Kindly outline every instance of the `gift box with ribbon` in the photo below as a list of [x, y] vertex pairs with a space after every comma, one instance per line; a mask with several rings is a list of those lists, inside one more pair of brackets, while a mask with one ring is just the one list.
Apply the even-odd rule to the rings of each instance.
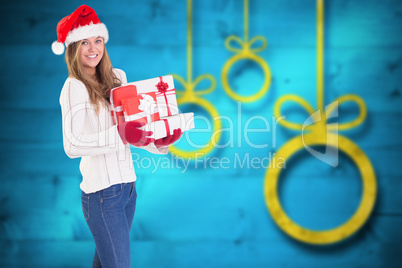
[[173, 81], [173, 77], [170, 75], [144, 80], [125, 84], [119, 87], [110, 90], [110, 96], [111, 108], [114, 122], [120, 124], [126, 121], [144, 121], [147, 123], [142, 129], [153, 131], [151, 138], [158, 139], [165, 137], [173, 133], [174, 129], [180, 128], [183, 132], [194, 128], [194, 113], [179, 113]]
[[140, 94], [133, 97], [127, 98], [121, 100], [124, 116], [125, 121], [133, 121], [149, 123], [160, 119], [158, 108], [156, 101], [156, 94], [153, 92], [149, 92], [151, 93]]
[[172, 75], [167, 75], [165, 76], [161, 76], [154, 78], [133, 82], [126, 84], [127, 85], [135, 86], [138, 94], [141, 94], [151, 92], [155, 92], [159, 111], [160, 117], [164, 117], [174, 115], [179, 113], [177, 103], [175, 90]]
[[160, 117], [164, 117], [178, 114], [179, 112], [176, 97], [172, 74], [144, 80], [128, 83], [116, 88], [110, 89], [110, 98], [112, 114], [115, 122], [120, 123], [124, 122], [123, 108], [121, 102], [122, 99], [126, 99], [135, 96], [139, 94], [143, 94], [147, 93], [154, 92], [156, 96], [156, 100], [159, 112]]

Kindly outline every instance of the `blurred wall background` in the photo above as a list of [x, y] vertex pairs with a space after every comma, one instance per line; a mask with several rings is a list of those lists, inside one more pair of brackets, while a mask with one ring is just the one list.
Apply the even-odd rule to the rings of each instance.
[[[298, 242], [281, 231], [274, 222], [265, 205], [263, 186], [268, 160], [289, 140], [300, 133], [273, 124], [273, 107], [279, 97], [286, 94], [298, 94], [316, 107], [316, 0], [249, 0], [249, 24], [250, 38], [260, 34], [267, 39], [269, 47], [257, 54], [271, 67], [272, 79], [268, 93], [256, 102], [239, 104], [225, 93], [222, 86], [221, 73], [223, 66], [234, 54], [224, 47], [225, 38], [233, 34], [243, 38], [243, 0], [193, 0], [193, 77], [208, 73], [216, 78], [217, 86], [213, 92], [203, 97], [212, 103], [223, 118], [224, 131], [220, 142], [222, 146], [206, 158], [190, 161], [172, 156], [155, 156], [136, 148], [132, 149], [137, 176], [137, 208], [131, 235], [133, 267], [340, 267], [398, 267], [402, 243], [400, 228], [402, 221], [401, 177], [402, 143], [401, 139], [402, 121], [401, 81], [402, 73], [402, 2], [398, 0], [373, 1], [349, 0], [325, 0], [325, 105], [345, 94], [357, 94], [366, 102], [368, 113], [366, 121], [356, 129], [340, 132], [362, 148], [374, 167], [378, 185], [376, 205], [370, 218], [355, 235], [334, 245], [314, 246]], [[68, 159], [63, 150], [59, 93], [68, 74], [63, 56], [55, 56], [49, 47], [56, 38], [56, 26], [59, 20], [84, 3], [80, 1], [33, 1], [18, 0], [1, 5], [0, 74], [1, 79], [0, 118], [0, 267], [90, 267], [95, 245], [81, 212], [79, 159]], [[110, 39], [107, 46], [114, 67], [124, 69], [130, 82], [173, 73], [187, 77], [186, 44], [187, 38], [186, 1], [151, 0], [147, 1], [99, 1], [84, 2], [96, 10], [101, 20], [109, 29]], [[286, 162], [278, 191], [285, 210], [294, 221], [307, 228], [323, 230], [339, 226], [352, 216], [359, 205], [362, 192], [361, 176], [353, 161], [340, 152], [338, 167], [330, 167], [303, 150]], [[228, 78], [233, 89], [243, 94], [256, 93], [265, 79], [260, 64], [245, 60], [234, 64]], [[207, 110], [198, 105], [185, 105], [182, 110], [196, 112], [198, 127], [208, 129], [202, 116], [211, 120]], [[358, 115], [358, 106], [344, 104], [339, 111], [339, 122], [350, 121]], [[285, 108], [288, 118], [302, 123], [309, 116], [290, 106]], [[209, 140], [211, 133], [207, 131], [184, 136], [203, 143]], [[270, 130], [262, 131], [266, 126], [262, 117], [270, 123]], [[257, 130], [245, 136], [245, 128]], [[186, 149], [185, 140], [176, 145]]]

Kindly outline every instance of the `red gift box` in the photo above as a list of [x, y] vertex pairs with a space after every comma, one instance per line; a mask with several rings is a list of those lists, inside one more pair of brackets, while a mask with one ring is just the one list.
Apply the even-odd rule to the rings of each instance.
[[128, 86], [123, 86], [115, 88], [110, 91], [110, 95], [111, 111], [115, 125], [117, 120], [117, 124], [121, 124], [121, 123], [125, 122], [122, 104], [122, 100], [125, 99], [132, 97], [137, 95], [137, 87], [134, 85], [126, 85]]
[[143, 122], [148, 123], [160, 120], [160, 117], [156, 100], [156, 96], [155, 92], [150, 92], [148, 93], [140, 94], [133, 97], [127, 98], [121, 100], [124, 116], [124, 121], [132, 121]]

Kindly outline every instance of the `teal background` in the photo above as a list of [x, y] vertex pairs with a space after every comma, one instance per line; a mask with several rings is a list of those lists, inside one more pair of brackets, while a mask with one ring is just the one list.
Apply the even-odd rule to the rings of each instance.
[[[265, 205], [263, 186], [266, 167], [259, 164], [240, 167], [236, 159], [267, 159], [289, 140], [300, 133], [272, 125], [273, 106], [279, 97], [286, 94], [298, 94], [316, 107], [316, 13], [314, 0], [250, 0], [249, 36], [262, 35], [268, 40], [268, 47], [259, 54], [270, 67], [273, 77], [269, 92], [260, 101], [240, 105], [228, 97], [223, 90], [220, 76], [223, 66], [233, 54], [225, 49], [224, 41], [231, 33], [243, 37], [243, 1], [215, 0], [193, 0], [193, 77], [209, 72], [218, 82], [215, 91], [204, 97], [214, 104], [220, 115], [233, 120], [223, 120], [223, 126], [234, 130], [224, 132], [220, 144], [233, 143], [209, 156], [228, 160], [229, 164], [220, 166], [202, 158], [185, 168], [181, 162], [171, 156], [155, 156], [138, 149], [132, 149], [137, 175], [137, 208], [131, 235], [133, 267], [400, 267], [402, 212], [401, 177], [402, 144], [401, 140], [402, 120], [401, 82], [402, 72], [402, 1], [396, 0], [326, 0], [325, 7], [325, 104], [345, 94], [357, 94], [365, 100], [368, 112], [367, 119], [360, 127], [340, 133], [359, 145], [371, 161], [377, 175], [378, 193], [375, 209], [367, 223], [352, 237], [335, 245], [313, 246], [295, 241], [280, 230], [273, 221]], [[0, 118], [0, 267], [90, 267], [95, 245], [81, 212], [79, 159], [68, 159], [63, 150], [59, 93], [68, 74], [63, 56], [55, 56], [49, 47], [56, 38], [56, 26], [59, 20], [83, 3], [79, 1], [17, 1], [2, 4], [0, 12], [0, 75], [1, 79]], [[109, 30], [110, 38], [107, 47], [114, 67], [124, 69], [130, 82], [172, 73], [186, 77], [186, 1], [112, 1], [98, 0], [84, 3], [94, 8]], [[362, 189], [360, 176], [355, 164], [341, 153], [339, 165], [333, 168], [312, 157], [307, 151], [301, 151], [286, 162], [286, 168], [281, 177], [279, 192], [285, 210], [294, 221], [308, 228], [322, 230], [335, 227], [346, 221], [358, 207]], [[234, 90], [247, 94], [257, 91], [264, 78], [260, 68], [255, 62], [243, 61], [232, 67], [229, 80]], [[268, 146], [257, 149], [247, 143], [243, 135], [246, 122], [256, 115], [266, 118], [271, 125], [271, 131], [251, 133], [248, 138], [255, 144]], [[357, 117], [357, 106], [347, 104], [339, 110], [339, 122], [345, 122]], [[303, 122], [307, 115], [290, 106], [285, 108], [287, 118]], [[200, 106], [182, 106], [183, 111], [193, 111], [198, 116], [209, 116]], [[248, 127], [264, 129], [262, 119], [253, 119]], [[210, 133], [194, 134], [201, 142], [209, 141]], [[165, 166], [156, 169], [150, 160], [164, 162]], [[205, 127], [200, 120], [198, 126]]]

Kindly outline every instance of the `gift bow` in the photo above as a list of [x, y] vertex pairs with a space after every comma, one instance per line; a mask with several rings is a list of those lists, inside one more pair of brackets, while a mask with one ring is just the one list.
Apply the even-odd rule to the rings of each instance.
[[155, 111], [155, 110], [157, 106], [155, 100], [150, 96], [145, 94], [141, 94], [141, 95], [143, 98], [144, 99], [140, 99], [140, 103], [138, 107], [138, 109], [146, 113], [148, 123], [151, 122], [151, 111]]
[[159, 78], [160, 78], [160, 81], [156, 86], [159, 92], [163, 93], [166, 92], [169, 87], [168, 83], [163, 82], [161, 75]]

